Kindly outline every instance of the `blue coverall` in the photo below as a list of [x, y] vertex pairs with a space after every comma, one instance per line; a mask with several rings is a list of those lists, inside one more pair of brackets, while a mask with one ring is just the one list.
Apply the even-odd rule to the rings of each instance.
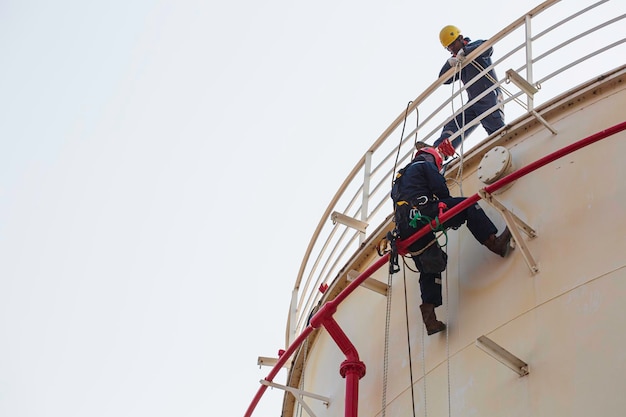
[[[433, 219], [438, 215], [438, 202], [444, 202], [449, 209], [464, 201], [466, 197], [451, 197], [445, 179], [439, 172], [431, 155], [422, 153], [417, 155], [397, 181], [401, 181], [398, 188], [399, 194], [394, 201], [396, 227], [401, 239], [406, 239], [418, 231], [423, 225], [413, 228], [410, 224], [411, 209], [418, 209], [420, 213]], [[497, 233], [497, 228], [478, 204], [474, 204], [442, 224], [444, 228], [459, 228], [464, 222], [476, 240], [482, 244], [493, 234]], [[424, 272], [418, 257], [414, 255], [413, 259], [417, 268], [420, 272], [419, 284], [423, 303], [441, 306], [442, 302], [441, 274]], [[431, 242], [436, 236], [431, 232], [424, 237], [417, 240], [408, 249], [415, 252], [419, 251]], [[405, 201], [409, 204], [398, 204]]]
[[[445, 139], [449, 137], [464, 126], [501, 101], [501, 90], [496, 88], [444, 125], [441, 135], [434, 143], [435, 148]], [[484, 69], [492, 64], [491, 56], [494, 48], [488, 48], [481, 55], [471, 62], [466, 62], [461, 70], [460, 77], [464, 85], [474, 78]], [[468, 103], [494, 84], [493, 80], [497, 80], [495, 72], [492, 68], [487, 75], [482, 77], [467, 88]], [[482, 125], [489, 135], [505, 125], [503, 111], [499, 108], [481, 120]], [[466, 56], [485, 41], [479, 40], [472, 42], [466, 37], [464, 41], [465, 45], [462, 49]], [[457, 150], [463, 138], [460, 136], [451, 141], [453, 147]], [[451, 69], [450, 64], [446, 61], [441, 70], [439, 76]], [[475, 125], [465, 131], [465, 136], [469, 135], [478, 126]], [[456, 75], [443, 83], [450, 84], [455, 80]]]

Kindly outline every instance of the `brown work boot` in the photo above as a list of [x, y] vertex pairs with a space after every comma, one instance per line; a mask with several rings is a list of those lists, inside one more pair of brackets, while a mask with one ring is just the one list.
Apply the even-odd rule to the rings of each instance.
[[510, 231], [507, 226], [502, 233], [497, 237], [494, 235], [490, 235], [488, 239], [483, 243], [489, 250], [501, 256], [502, 257], [506, 257], [510, 251], [511, 247], [510, 245], [511, 235]]
[[445, 330], [446, 326], [443, 322], [437, 320], [435, 313], [435, 306], [432, 304], [421, 304], [420, 308], [428, 336]]

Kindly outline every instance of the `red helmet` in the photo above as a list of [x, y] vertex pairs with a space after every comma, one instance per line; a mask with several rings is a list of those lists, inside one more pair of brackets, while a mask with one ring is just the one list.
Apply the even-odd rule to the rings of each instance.
[[417, 151], [416, 156], [417, 156], [422, 153], [427, 153], [433, 156], [438, 170], [441, 171], [442, 167], [443, 160], [442, 157], [437, 149], [432, 147], [422, 147], [424, 148], [421, 148]]

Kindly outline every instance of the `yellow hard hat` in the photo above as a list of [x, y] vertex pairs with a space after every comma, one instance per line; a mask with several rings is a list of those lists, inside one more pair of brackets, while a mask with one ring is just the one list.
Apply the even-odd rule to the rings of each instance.
[[440, 41], [444, 48], [446, 48], [456, 40], [461, 33], [458, 27], [452, 25], [448, 25], [441, 29], [439, 36]]

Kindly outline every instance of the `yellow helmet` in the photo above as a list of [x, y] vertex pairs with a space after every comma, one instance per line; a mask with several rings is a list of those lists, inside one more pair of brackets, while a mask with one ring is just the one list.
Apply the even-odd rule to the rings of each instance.
[[446, 48], [456, 40], [461, 33], [458, 27], [452, 25], [448, 25], [441, 29], [439, 36], [440, 41], [444, 48]]

